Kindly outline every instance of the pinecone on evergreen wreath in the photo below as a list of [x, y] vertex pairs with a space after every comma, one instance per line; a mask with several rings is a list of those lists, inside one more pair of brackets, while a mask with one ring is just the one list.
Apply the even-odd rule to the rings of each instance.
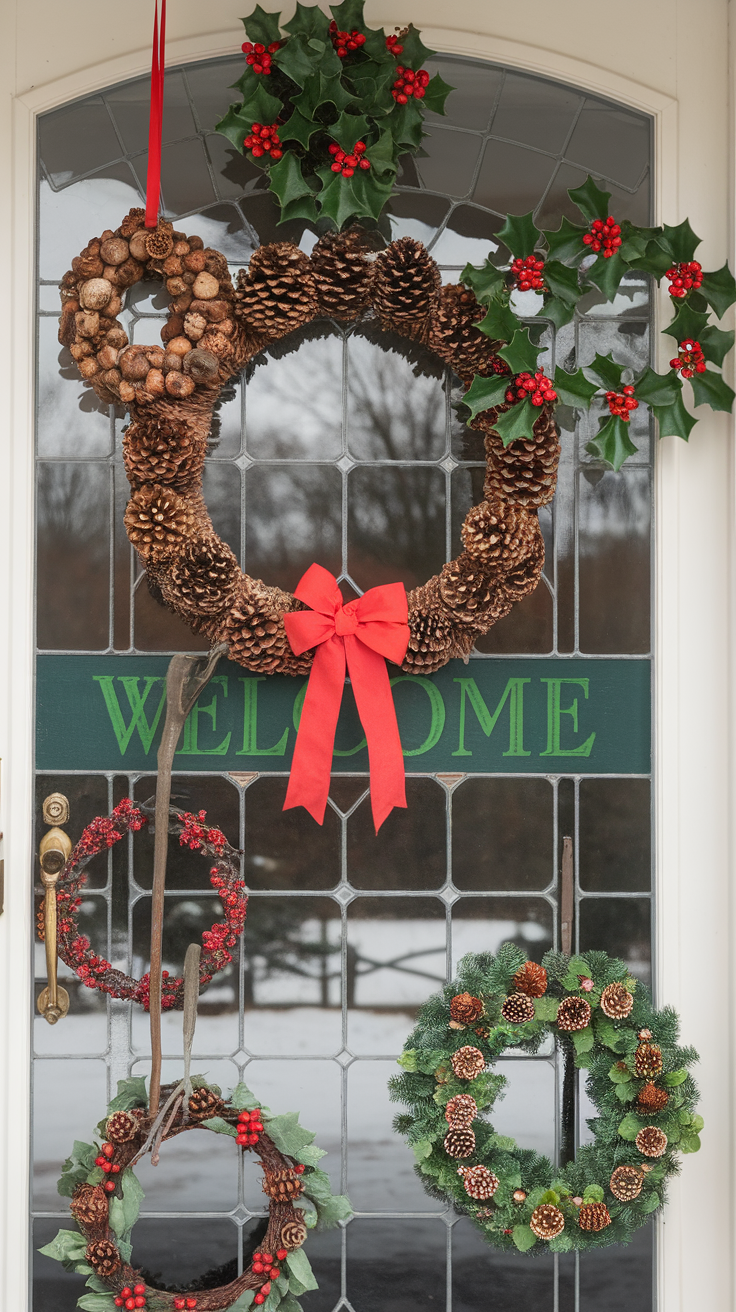
[[622, 1202], [631, 1201], [638, 1197], [642, 1190], [644, 1178], [640, 1168], [629, 1165], [622, 1165], [615, 1168], [610, 1179], [610, 1189], [615, 1198]]
[[224, 1105], [222, 1099], [210, 1089], [202, 1087], [194, 1090], [188, 1101], [189, 1114], [193, 1119], [202, 1120], [220, 1115]]
[[445, 1117], [449, 1125], [453, 1128], [467, 1128], [478, 1115], [478, 1105], [472, 1096], [464, 1094], [458, 1094], [451, 1098], [445, 1106]]
[[586, 1000], [575, 995], [571, 995], [562, 1000], [558, 1009], [556, 1020], [559, 1029], [568, 1032], [578, 1031], [587, 1027], [591, 1019], [591, 1007]]
[[669, 1102], [669, 1095], [666, 1090], [658, 1088], [651, 1080], [639, 1092], [637, 1098], [638, 1108], [648, 1114], [656, 1114], [663, 1110]]
[[469, 1158], [475, 1151], [476, 1138], [473, 1130], [467, 1126], [460, 1128], [450, 1128], [444, 1138], [444, 1148], [449, 1156], [458, 1159]]
[[383, 329], [425, 343], [429, 340], [430, 320], [437, 297], [441, 281], [438, 267], [421, 243], [410, 237], [402, 237], [393, 242], [376, 259], [374, 267], [372, 300]]
[[451, 1055], [451, 1063], [454, 1074], [460, 1079], [472, 1080], [485, 1070], [486, 1062], [482, 1053], [476, 1046], [465, 1045]]
[[470, 1025], [482, 1014], [483, 1008], [482, 1000], [465, 991], [464, 993], [453, 996], [450, 1003], [450, 1014], [453, 1021], [466, 1025]]
[[513, 993], [506, 998], [501, 1008], [501, 1014], [506, 1021], [515, 1024], [521, 1024], [533, 1020], [535, 1015], [534, 1005], [532, 998], [523, 993]]
[[579, 1208], [578, 1217], [578, 1224], [581, 1230], [589, 1232], [599, 1232], [611, 1224], [611, 1216], [605, 1204], [595, 1202], [593, 1203], [585, 1203]]
[[544, 967], [532, 961], [527, 961], [513, 976], [513, 985], [515, 993], [522, 993], [534, 998], [543, 996], [546, 991], [548, 982], [547, 973]]
[[500, 1183], [498, 1177], [484, 1165], [478, 1165], [471, 1167], [458, 1167], [458, 1174], [462, 1177], [466, 1193], [473, 1199], [479, 1201], [485, 1201], [494, 1195]]
[[337, 320], [348, 321], [358, 319], [369, 306], [373, 271], [372, 263], [366, 259], [366, 241], [362, 230], [356, 226], [343, 233], [330, 232], [323, 235], [312, 250], [310, 260], [320, 313]]
[[663, 1155], [666, 1149], [668, 1141], [667, 1135], [660, 1129], [654, 1126], [646, 1126], [639, 1131], [635, 1140], [636, 1146], [643, 1155], [653, 1158], [657, 1158]]
[[635, 1055], [635, 1073], [637, 1077], [649, 1079], [662, 1073], [663, 1063], [661, 1049], [655, 1045], [645, 1042], [638, 1045]]
[[542, 1204], [533, 1211], [529, 1224], [536, 1237], [545, 1240], [549, 1240], [560, 1234], [564, 1228], [565, 1224], [564, 1216], [561, 1210], [552, 1204]]
[[266, 343], [280, 338], [313, 319], [318, 309], [317, 294], [311, 265], [308, 257], [292, 243], [278, 242], [262, 246], [254, 252], [247, 271], [241, 270], [238, 275], [235, 312], [242, 321], [247, 333], [256, 340]]
[[605, 1015], [612, 1019], [623, 1019], [629, 1015], [633, 1007], [634, 998], [630, 991], [621, 983], [616, 982], [608, 985], [602, 990], [600, 1001], [601, 1008]]

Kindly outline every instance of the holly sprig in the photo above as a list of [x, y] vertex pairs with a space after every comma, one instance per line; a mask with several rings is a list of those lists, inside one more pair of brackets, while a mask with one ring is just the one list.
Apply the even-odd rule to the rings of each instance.
[[[582, 297], [595, 287], [611, 302], [625, 277], [632, 272], [647, 273], [659, 283], [665, 278], [677, 312], [664, 331], [677, 342], [677, 354], [667, 373], [658, 373], [649, 367], [636, 373], [608, 356], [597, 355], [591, 363], [571, 373], [558, 367], [551, 381], [559, 402], [585, 412], [594, 403], [603, 405], [598, 430], [585, 449], [617, 470], [638, 450], [630, 436], [629, 415], [643, 403], [658, 422], [659, 436], [676, 435], [687, 441], [696, 420], [685, 404], [689, 384], [691, 405], [730, 412], [736, 395], [722, 375], [723, 360], [734, 345], [734, 332], [715, 325], [736, 300], [736, 282], [727, 265], [708, 273], [694, 259], [700, 240], [685, 219], [678, 227], [640, 228], [626, 220], [619, 224], [611, 214], [610, 196], [589, 176], [582, 185], [567, 192], [587, 222], [576, 225], [565, 217], [555, 232], [537, 229], [532, 214], [508, 215], [497, 236], [511, 257], [506, 268], [488, 258], [481, 268], [467, 265], [460, 277], [487, 311], [476, 326], [492, 340], [510, 344], [497, 352], [514, 373], [537, 370], [541, 332], [545, 320], [559, 328], [571, 320]], [[505, 446], [519, 438], [531, 438], [538, 411], [528, 399], [509, 404], [509, 377], [475, 377], [463, 400], [473, 420], [485, 410], [502, 408], [493, 423]], [[542, 302], [536, 314], [522, 313], [515, 298], [519, 281], [514, 266], [535, 256], [538, 274], [543, 279]]]
[[[388, 41], [383, 30], [369, 28], [363, 18], [364, 0], [347, 0], [330, 8], [333, 23], [319, 7], [297, 3], [295, 17], [281, 26], [279, 14], [265, 12], [260, 5], [243, 21], [248, 42], [242, 48], [254, 47], [244, 72], [236, 84], [241, 97], [215, 127], [269, 175], [269, 189], [281, 207], [281, 220], [329, 218], [338, 230], [356, 218], [377, 220], [393, 192], [400, 156], [418, 152], [424, 134], [423, 120], [426, 109], [442, 114], [450, 87], [438, 73], [430, 78], [422, 66], [433, 53], [424, 46], [413, 24]], [[255, 154], [243, 144], [253, 137], [254, 127], [278, 127], [278, 151]], [[268, 66], [258, 62], [259, 52], [266, 52]], [[342, 45], [342, 35], [352, 38]]]

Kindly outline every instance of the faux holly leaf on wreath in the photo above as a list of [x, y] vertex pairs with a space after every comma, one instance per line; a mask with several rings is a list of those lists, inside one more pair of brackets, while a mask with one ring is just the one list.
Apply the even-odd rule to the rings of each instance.
[[437, 73], [432, 78], [424, 65], [433, 52], [426, 48], [412, 25], [398, 36], [365, 26], [362, 0], [348, 0], [331, 8], [332, 21], [316, 6], [298, 4], [294, 17], [280, 29], [279, 15], [267, 13], [259, 6], [243, 21], [247, 38], [243, 46], [247, 69], [236, 84], [242, 97], [215, 126], [269, 176], [270, 190], [281, 210], [281, 220], [327, 218], [339, 229], [357, 218], [377, 220], [391, 196], [401, 155], [420, 150], [425, 109], [441, 114], [450, 88]]

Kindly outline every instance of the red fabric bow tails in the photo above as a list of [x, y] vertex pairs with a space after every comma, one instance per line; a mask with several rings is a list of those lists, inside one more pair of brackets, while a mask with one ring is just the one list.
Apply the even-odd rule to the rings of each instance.
[[313, 609], [283, 615], [288, 640], [296, 656], [311, 648], [316, 648], [298, 732], [284, 810], [303, 805], [321, 825], [328, 796], [335, 735], [347, 667], [360, 719], [366, 736], [369, 755], [372, 811], [376, 832], [394, 807], [406, 807], [403, 756], [385, 658], [399, 665], [406, 653], [409, 637], [407, 598], [403, 584], [397, 583], [375, 587], [345, 606], [335, 578], [325, 568], [313, 563], [300, 580], [294, 595]]

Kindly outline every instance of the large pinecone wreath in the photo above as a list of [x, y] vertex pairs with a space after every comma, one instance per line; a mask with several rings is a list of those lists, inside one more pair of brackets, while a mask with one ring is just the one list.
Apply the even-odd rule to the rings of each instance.
[[[293, 596], [242, 573], [232, 552], [215, 533], [202, 496], [203, 467], [214, 408], [223, 385], [261, 350], [320, 316], [350, 321], [374, 315], [382, 328], [426, 345], [469, 386], [474, 376], [508, 371], [493, 342], [475, 326], [485, 313], [472, 292], [461, 286], [441, 286], [439, 269], [422, 244], [407, 236], [371, 257], [358, 230], [322, 236], [309, 257], [288, 241], [260, 247], [233, 287], [224, 256], [161, 220], [156, 230], [144, 228], [144, 210], [131, 210], [118, 228], [90, 241], [62, 280], [61, 343], [69, 347], [82, 376], [105, 402], [126, 405], [132, 420], [124, 440], [125, 468], [133, 492], [125, 516], [126, 529], [158, 596], [194, 630], [229, 645], [231, 658], [257, 673], [306, 673], [312, 654], [296, 657], [290, 650], [282, 614], [302, 606]], [[430, 674], [454, 657], [466, 657], [476, 640], [538, 584], [545, 558], [537, 511], [554, 496], [559, 449], [558, 432], [549, 403], [540, 408], [531, 440], [514, 440], [505, 448], [494, 426], [499, 409], [487, 409], [472, 422], [485, 436], [486, 476], [483, 501], [469, 512], [462, 529], [463, 553], [408, 596], [410, 639], [402, 669]], [[125, 289], [150, 274], [162, 277], [172, 298], [162, 346], [131, 344], [118, 318]]]

